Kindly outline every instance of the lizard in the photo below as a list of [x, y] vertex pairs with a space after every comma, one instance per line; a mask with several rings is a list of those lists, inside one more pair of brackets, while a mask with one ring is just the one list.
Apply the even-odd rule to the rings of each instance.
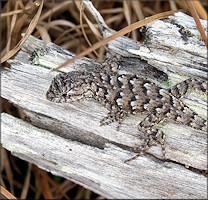
[[144, 134], [139, 136], [143, 143], [141, 146], [134, 148], [135, 152], [140, 152], [134, 157], [124, 161], [125, 162], [131, 161], [141, 155], [150, 147], [158, 143], [162, 146], [163, 158], [165, 155], [165, 135], [161, 130], [153, 128], [154, 126], [166, 119], [171, 119], [177, 122], [191, 127], [200, 130], [206, 131], [207, 125], [207, 121], [193, 111], [180, 100], [187, 92], [191, 88], [195, 87], [203, 92], [207, 92], [207, 86], [205, 82], [194, 79], [188, 79], [176, 85], [169, 89], [165, 89], [157, 85], [146, 78], [138, 75], [130, 74], [118, 74], [119, 64], [114, 58], [113, 62], [108, 59], [103, 64], [102, 70], [88, 72], [74, 71], [64, 74], [59, 74], [53, 79], [49, 88], [46, 94], [46, 99], [53, 102], [60, 103], [69, 103], [83, 100], [87, 100], [92, 98], [108, 109], [108, 114], [100, 121], [100, 125], [107, 125], [116, 121], [118, 122], [118, 129], [123, 120], [129, 115], [144, 112], [148, 114], [138, 125], [138, 130]]

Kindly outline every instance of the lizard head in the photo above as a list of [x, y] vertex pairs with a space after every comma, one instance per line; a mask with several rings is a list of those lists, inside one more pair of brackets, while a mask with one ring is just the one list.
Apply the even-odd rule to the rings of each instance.
[[59, 103], [64, 102], [71, 102], [89, 98], [92, 96], [90, 88], [89, 79], [89, 74], [85, 72], [75, 71], [74, 72], [70, 72], [66, 74], [59, 74], [53, 79], [49, 88], [46, 94], [46, 99], [55, 102]]

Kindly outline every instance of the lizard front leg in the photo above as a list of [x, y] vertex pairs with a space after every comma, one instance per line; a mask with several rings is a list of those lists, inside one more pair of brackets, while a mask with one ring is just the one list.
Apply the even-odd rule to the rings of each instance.
[[100, 122], [100, 126], [107, 125], [109, 124], [117, 121], [118, 122], [117, 129], [118, 131], [119, 129], [121, 124], [124, 119], [128, 114], [128, 113], [119, 109], [117, 110], [111, 110], [106, 117], [103, 118]]

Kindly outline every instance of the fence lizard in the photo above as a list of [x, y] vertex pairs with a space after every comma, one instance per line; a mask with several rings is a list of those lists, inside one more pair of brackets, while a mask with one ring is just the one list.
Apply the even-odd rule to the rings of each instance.
[[124, 118], [130, 114], [134, 114], [142, 112], [147, 112], [148, 114], [138, 125], [138, 130], [145, 135], [139, 136], [143, 141], [143, 145], [134, 149], [139, 154], [134, 157], [125, 161], [126, 162], [132, 160], [145, 152], [150, 147], [158, 143], [161, 144], [164, 157], [165, 151], [164, 142], [165, 144], [165, 136], [162, 131], [154, 128], [155, 125], [161, 122], [165, 119], [171, 119], [183, 124], [199, 130], [206, 130], [207, 121], [199, 116], [182, 102], [180, 98], [185, 95], [189, 88], [196, 87], [204, 92], [207, 92], [206, 83], [198, 81], [194, 79], [189, 79], [180, 83], [168, 90], [159, 87], [154, 83], [145, 78], [143, 78], [137, 75], [127, 74], [118, 74], [119, 62], [113, 61], [113, 62], [109, 59], [103, 64], [103, 68], [99, 71], [85, 72], [75, 71], [65, 74], [59, 74], [53, 79], [49, 89], [46, 94], [46, 98], [49, 100], [57, 103], [70, 102], [93, 98], [96, 100], [109, 110], [108, 115], [101, 120], [100, 125], [106, 125], [116, 121], [118, 122], [118, 129]]

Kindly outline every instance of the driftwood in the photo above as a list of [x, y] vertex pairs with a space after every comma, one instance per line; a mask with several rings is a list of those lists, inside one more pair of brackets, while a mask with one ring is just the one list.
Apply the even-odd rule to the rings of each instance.
[[[2, 74], [2, 87], [1, 96], [24, 110], [30, 120], [29, 122], [18, 119], [3, 113], [2, 118], [2, 145], [16, 156], [35, 164], [48, 171], [71, 180], [107, 198], [207, 198], [207, 188], [206, 177], [197, 171], [207, 169], [207, 132], [200, 131], [169, 121], [157, 125], [166, 133], [166, 160], [162, 159], [161, 145], [151, 147], [146, 155], [140, 157], [128, 163], [123, 162], [136, 154], [130, 151], [130, 147], [138, 146], [142, 143], [138, 138], [137, 124], [145, 117], [144, 113], [128, 117], [117, 132], [115, 123], [107, 126], [99, 126], [99, 121], [107, 114], [107, 110], [96, 102], [92, 100], [67, 104], [59, 104], [47, 101], [45, 95], [53, 77], [60, 72], [49, 73], [50, 69], [56, 67], [75, 55], [51, 43], [46, 43], [31, 36], [16, 57], [8, 61], [12, 67]], [[111, 42], [108, 46], [111, 51], [137, 60], [144, 68], [143, 73], [150, 63], [161, 70], [165, 70], [169, 77], [169, 86], [186, 78], [194, 76], [203, 79], [207, 76], [205, 65], [206, 60], [205, 47], [202, 41], [197, 40], [196, 34], [186, 40], [178, 35], [178, 31], [174, 25], [166, 20], [166, 22], [160, 21], [149, 24], [146, 33], [149, 39], [148, 44], [141, 44], [130, 39], [122, 37]], [[183, 100], [202, 117], [206, 118], [206, 96], [195, 90], [189, 93]], [[76, 70], [89, 70], [93, 67], [99, 67], [100, 63], [86, 58], [77, 61], [64, 69], [65, 72]], [[90, 9], [99, 24], [104, 37], [107, 37], [111, 32], [94, 9]], [[173, 52], [173, 46], [166, 44], [162, 45], [158, 38], [167, 38], [167, 34], [171, 42], [177, 35], [176, 44], [183, 43], [182, 47], [176, 45], [174, 50], [181, 53], [176, 56]], [[32, 51], [47, 47], [47, 53], [39, 57], [31, 64]], [[183, 16], [188, 19], [187, 23], [195, 27], [193, 19], [181, 13], [177, 13], [175, 18], [170, 19], [184, 22]], [[127, 73], [131, 72], [131, 65], [122, 67], [122, 72]], [[161, 23], [168, 27], [165, 32], [161, 31]], [[193, 50], [184, 48], [185, 44], [194, 46]], [[188, 62], [187, 56], [192, 56], [192, 62]], [[153, 31], [161, 22], [158, 32]], [[150, 62], [144, 64], [139, 57]], [[156, 55], [166, 54], [166, 62], [162, 56]], [[89, 7], [93, 7], [89, 2], [84, 2]], [[168, 84], [161, 83], [164, 87]], [[147, 54], [147, 49], [151, 50]], [[175, 58], [173, 63], [174, 54]]]

